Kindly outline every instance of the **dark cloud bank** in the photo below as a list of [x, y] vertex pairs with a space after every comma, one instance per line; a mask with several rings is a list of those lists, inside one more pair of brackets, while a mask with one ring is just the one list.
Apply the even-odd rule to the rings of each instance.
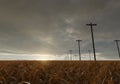
[[94, 29], [95, 40], [96, 50], [99, 55], [99, 56], [103, 57], [112, 58], [118, 58], [116, 47], [114, 42], [112, 41], [115, 39], [120, 39], [120, 21], [119, 17], [120, 13], [120, 1], [118, 0], [0, 0], [0, 52], [2, 53], [25, 54], [46, 54], [61, 55], [66, 54], [66, 52], [70, 49], [74, 49], [76, 54], [77, 52], [77, 44], [74, 40], [79, 39], [83, 40], [81, 44], [82, 53], [85, 54], [89, 49], [92, 50], [90, 33], [90, 29], [84, 24], [91, 22], [94, 22], [98, 24]]

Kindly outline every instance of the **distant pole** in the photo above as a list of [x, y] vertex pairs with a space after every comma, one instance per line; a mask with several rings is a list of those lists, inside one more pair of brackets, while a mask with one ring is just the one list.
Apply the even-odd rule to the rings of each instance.
[[79, 54], [79, 60], [81, 60], [81, 56], [80, 47], [80, 42], [83, 40], [76, 40], [76, 42], [78, 42]]
[[119, 57], [120, 59], [120, 51], [118, 42], [120, 42], [120, 40], [113, 40], [117, 43], [116, 44], [118, 51]]
[[69, 50], [70, 54], [70, 60], [72, 60], [72, 50]]
[[69, 52], [67, 52], [67, 60], [69, 60]]
[[91, 50], [88, 50], [89, 53], [89, 57], [91, 61], [90, 51]]
[[91, 30], [91, 34], [93, 47], [94, 57], [95, 62], [96, 61], [96, 57], [95, 46], [94, 39], [93, 30], [93, 26], [97, 26], [97, 24], [93, 24], [92, 22], [89, 24], [87, 24], [85, 25], [90, 26]]

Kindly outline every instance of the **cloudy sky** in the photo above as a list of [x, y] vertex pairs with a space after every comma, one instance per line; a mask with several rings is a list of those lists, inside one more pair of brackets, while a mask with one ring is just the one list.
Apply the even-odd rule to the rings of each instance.
[[113, 40], [118, 39], [120, 39], [120, 7], [120, 0], [0, 0], [0, 56], [7, 54], [8, 55], [15, 54], [13, 55], [19, 56], [23, 54], [27, 54], [32, 55], [30, 54], [49, 55], [60, 56], [64, 55], [69, 52], [67, 51], [72, 49], [74, 54], [78, 54], [78, 50], [76, 40], [78, 39], [83, 40], [81, 43], [81, 50], [82, 56], [88, 54], [88, 50], [91, 50], [91, 54], [92, 52], [92, 48], [91, 37], [90, 28], [85, 24], [92, 22], [97, 24], [97, 25], [94, 29], [95, 42], [97, 57], [98, 58], [118, 59], [118, 53], [116, 47], [116, 46]]

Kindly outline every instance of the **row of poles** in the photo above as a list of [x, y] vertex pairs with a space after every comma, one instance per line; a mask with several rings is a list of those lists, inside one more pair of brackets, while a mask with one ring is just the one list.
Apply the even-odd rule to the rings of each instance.
[[[93, 30], [93, 26], [97, 26], [97, 24], [95, 24], [91, 22], [91, 23], [85, 25], [90, 26], [91, 32], [92, 44], [93, 48], [94, 60], [95, 62], [97, 60], [96, 57], [95, 45], [94, 38]], [[120, 59], [120, 51], [119, 44], [120, 40], [114, 40], [116, 44], [119, 56]], [[78, 42], [79, 56], [79, 60], [81, 60], [81, 55], [80, 46], [80, 42], [83, 40], [76, 40], [76, 42]], [[69, 50], [69, 51], [71, 55], [70, 59], [72, 60], [72, 50]], [[89, 49], [89, 55], [91, 61], [90, 53], [90, 51]]]
[[[75, 59], [76, 60], [76, 56], [78, 55], [73, 55], [74, 51], [73, 53], [73, 50], [69, 50], [69, 52], [67, 54], [68, 59], [70, 60], [74, 60]], [[89, 49], [88, 52], [89, 60], [92, 60], [91, 53], [91, 51]], [[79, 58], [77, 58], [77, 59], [82, 60], [81, 55], [81, 53], [79, 53]]]

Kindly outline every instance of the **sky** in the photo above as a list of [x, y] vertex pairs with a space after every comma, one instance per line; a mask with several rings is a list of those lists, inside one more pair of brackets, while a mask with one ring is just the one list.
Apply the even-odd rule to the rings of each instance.
[[120, 21], [119, 17], [120, 13], [120, 0], [0, 0], [0, 56], [4, 57], [6, 56], [10, 56], [14, 55], [19, 57], [18, 58], [22, 55], [28, 56], [28, 55], [32, 56], [35, 54], [42, 56], [58, 56], [56, 57], [66, 56], [69, 50], [73, 50], [74, 55], [78, 55], [78, 48], [76, 40], [80, 39], [81, 41], [82, 39], [81, 46], [81, 53], [83, 57], [88, 55], [88, 50], [90, 50], [92, 56], [92, 42], [91, 38], [90, 27], [89, 27], [85, 25], [91, 22], [98, 24], [93, 28], [94, 30], [95, 45], [97, 57], [99, 59], [103, 58], [104, 59], [119, 59], [119, 58], [116, 46], [114, 40], [118, 39], [119, 41], [120, 37]]

